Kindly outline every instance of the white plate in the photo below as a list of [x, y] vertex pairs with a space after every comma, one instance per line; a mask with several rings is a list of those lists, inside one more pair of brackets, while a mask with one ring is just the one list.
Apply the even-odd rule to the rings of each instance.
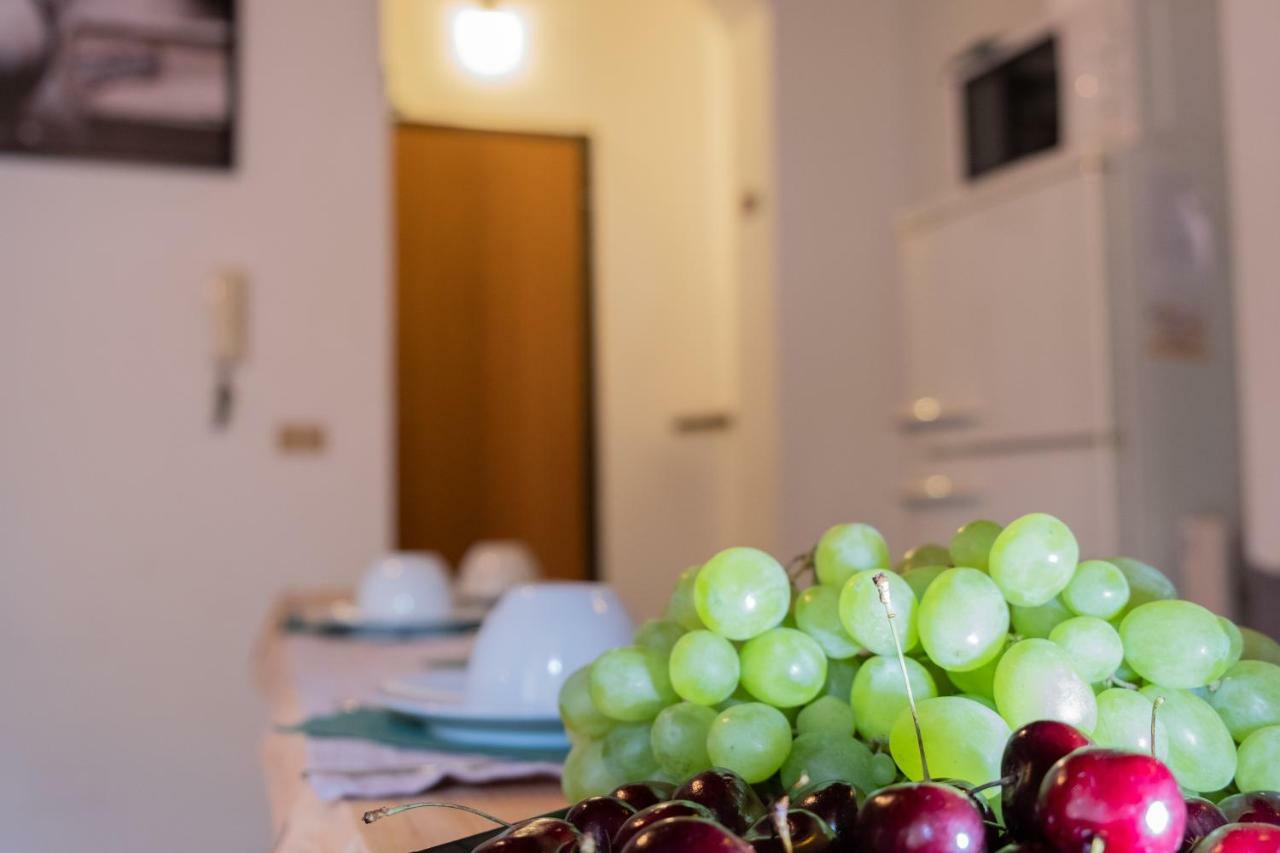
[[474, 632], [480, 625], [487, 611], [486, 607], [472, 604], [457, 606], [448, 616], [441, 619], [418, 622], [390, 623], [367, 619], [355, 604], [345, 601], [303, 607], [288, 615], [287, 625], [295, 630], [312, 633], [333, 634], [345, 634], [362, 633], [395, 635], [446, 634]]
[[464, 697], [465, 671], [460, 669], [436, 669], [404, 677], [383, 685], [376, 701], [381, 706], [425, 721], [436, 735], [442, 739], [465, 745], [528, 748], [567, 748], [570, 744], [562, 723], [557, 714], [546, 714], [515, 708], [476, 707], [467, 705]]

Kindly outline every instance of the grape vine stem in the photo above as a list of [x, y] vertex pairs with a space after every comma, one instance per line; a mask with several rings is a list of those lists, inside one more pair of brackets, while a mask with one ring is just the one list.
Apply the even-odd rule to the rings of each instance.
[[1165, 701], [1165, 697], [1159, 695], [1154, 701], [1152, 705], [1150, 728], [1150, 748], [1152, 758], [1156, 758], [1156, 750], [1157, 716], [1158, 710]]
[[435, 801], [426, 801], [394, 806], [386, 806], [365, 812], [363, 816], [363, 823], [370, 824], [381, 819], [419, 808], [446, 808], [466, 812], [490, 821], [504, 828], [509, 828], [511, 824], [491, 814], [472, 807], [460, 804]]
[[906, 666], [904, 651], [895, 626], [896, 614], [892, 605], [888, 580], [884, 572], [879, 572], [872, 577], [879, 599], [885, 610], [891, 634], [893, 638], [898, 660], [904, 681], [908, 703], [912, 718], [921, 760], [922, 776], [925, 782], [931, 781], [921, 727], [908, 671]]

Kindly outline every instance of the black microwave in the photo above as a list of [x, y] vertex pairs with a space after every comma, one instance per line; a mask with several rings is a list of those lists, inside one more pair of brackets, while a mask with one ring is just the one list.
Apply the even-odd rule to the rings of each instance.
[[963, 110], [966, 174], [971, 180], [1032, 155], [1055, 148], [1060, 144], [1062, 119], [1061, 111], [1057, 38], [1049, 36], [983, 67], [965, 80], [963, 88]]

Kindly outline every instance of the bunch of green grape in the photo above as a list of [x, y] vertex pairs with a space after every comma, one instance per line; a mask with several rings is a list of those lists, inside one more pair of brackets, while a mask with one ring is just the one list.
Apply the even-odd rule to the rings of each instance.
[[[1280, 790], [1280, 644], [1183, 599], [1160, 570], [1129, 558], [1083, 559], [1068, 525], [1047, 514], [1033, 512], [1006, 525], [980, 519], [959, 528], [947, 546], [929, 544], [912, 549], [895, 565], [881, 533], [865, 523], [831, 527], [791, 573], [775, 558], [754, 548], [730, 548], [681, 574], [663, 618], [644, 623], [631, 646], [610, 650], [566, 680], [559, 707], [573, 745], [562, 776], [566, 795], [573, 801], [637, 780], [680, 781], [710, 767], [728, 768], [754, 784], [794, 785], [840, 779], [869, 792], [903, 777], [920, 780], [923, 773], [907, 694], [914, 699], [932, 776], [981, 784], [997, 779], [1002, 752], [1012, 730], [1034, 719], [1056, 719], [1077, 727], [1102, 745], [1152, 753], [1167, 763], [1185, 790], [1215, 797], [1236, 791]], [[874, 579], [883, 573], [888, 595], [883, 597]], [[814, 583], [801, 589], [796, 578], [809, 575]]]

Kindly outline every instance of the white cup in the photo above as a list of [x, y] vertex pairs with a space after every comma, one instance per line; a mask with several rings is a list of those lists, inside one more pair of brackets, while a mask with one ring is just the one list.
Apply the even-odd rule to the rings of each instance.
[[381, 557], [366, 572], [359, 586], [357, 604], [361, 618], [373, 623], [385, 625], [409, 625], [441, 620], [452, 614], [453, 604], [447, 565], [441, 556], [434, 552], [398, 552]]
[[517, 540], [490, 540], [477, 542], [468, 548], [461, 560], [459, 571], [459, 596], [466, 599], [489, 602], [495, 601], [510, 588], [518, 584], [536, 581], [542, 575], [536, 555], [522, 542]]
[[613, 589], [606, 584], [583, 582], [553, 582], [517, 586], [506, 593], [483, 622], [468, 663], [464, 701], [469, 707], [487, 709], [515, 709], [538, 715], [556, 715], [559, 689], [569, 674], [591, 662], [605, 650], [632, 642], [633, 624]]

